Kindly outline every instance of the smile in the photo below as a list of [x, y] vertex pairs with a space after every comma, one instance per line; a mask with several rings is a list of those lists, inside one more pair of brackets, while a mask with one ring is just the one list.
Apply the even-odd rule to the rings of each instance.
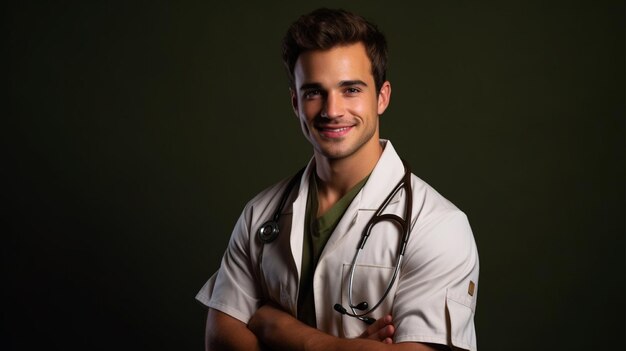
[[345, 127], [335, 128], [323, 127], [319, 127], [317, 128], [321, 135], [326, 138], [339, 138], [344, 136], [349, 133], [349, 131], [354, 127], [352, 126], [347, 126]]

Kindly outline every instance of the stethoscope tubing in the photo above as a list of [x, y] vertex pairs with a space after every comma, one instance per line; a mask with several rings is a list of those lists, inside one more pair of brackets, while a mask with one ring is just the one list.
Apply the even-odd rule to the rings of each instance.
[[[358, 248], [351, 263], [348, 286], [348, 301], [350, 309], [352, 313], [345, 313], [351, 316], [362, 320], [369, 324], [369, 320], [365, 320], [365, 316], [379, 307], [386, 298], [391, 290], [398, 276], [410, 234], [410, 221], [412, 209], [412, 190], [410, 182], [410, 172], [407, 164], [403, 162], [405, 169], [405, 173], [403, 177], [379, 207], [364, 229]], [[360, 313], [356, 311], [356, 306], [353, 300], [353, 284], [358, 258], [362, 251], [374, 225], [385, 220], [390, 221], [398, 226], [403, 234], [402, 240], [399, 243], [398, 253], [395, 264], [393, 275], [382, 296], [374, 306]], [[404, 216], [405, 220], [394, 214], [381, 214], [384, 210], [401, 189], [405, 189], [407, 194]]]
[[[341, 313], [361, 320], [368, 324], [372, 324], [374, 319], [365, 316], [371, 313], [382, 304], [391, 290], [398, 276], [410, 235], [410, 225], [412, 210], [412, 199], [411, 174], [408, 164], [402, 160], [405, 171], [404, 175], [379, 207], [364, 229], [355, 254], [352, 260], [349, 274], [348, 291], [348, 300], [351, 313], [346, 310], [341, 304], [335, 304], [334, 309]], [[382, 296], [374, 306], [370, 308], [366, 301], [355, 305], [353, 299], [353, 289], [354, 277], [359, 256], [363, 250], [374, 226], [383, 221], [390, 221], [398, 227], [402, 233], [402, 240], [400, 240], [393, 274]], [[261, 242], [261, 248], [257, 259], [258, 263], [257, 274], [263, 290], [263, 299], [267, 298], [268, 294], [266, 290], [265, 281], [261, 269], [264, 249], [265, 245], [275, 240], [279, 233], [278, 222], [282, 211], [293, 189], [301, 178], [304, 172], [304, 167], [289, 182], [273, 215], [272, 219], [262, 224], [257, 231], [257, 237]], [[406, 197], [404, 219], [394, 214], [386, 214], [382, 213], [401, 189], [405, 189]], [[356, 311], [357, 307], [364, 311], [360, 313]]]

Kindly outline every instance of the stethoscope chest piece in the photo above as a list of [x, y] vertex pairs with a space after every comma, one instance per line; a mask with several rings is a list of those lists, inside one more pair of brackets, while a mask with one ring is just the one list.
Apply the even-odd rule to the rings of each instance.
[[258, 230], [257, 235], [260, 241], [265, 244], [270, 243], [276, 239], [279, 233], [279, 227], [277, 221], [268, 221], [263, 224]]
[[261, 225], [261, 226], [257, 231], [257, 236], [263, 244], [267, 244], [272, 242], [276, 239], [279, 234], [279, 221], [281, 213], [292, 191], [296, 185], [300, 180], [304, 172], [305, 168], [302, 168], [290, 181], [287, 186], [281, 198], [280, 203], [277, 207], [271, 219]]

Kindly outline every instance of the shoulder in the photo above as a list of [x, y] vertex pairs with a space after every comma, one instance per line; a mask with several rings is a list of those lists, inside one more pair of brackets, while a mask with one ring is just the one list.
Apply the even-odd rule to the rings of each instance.
[[413, 195], [413, 212], [412, 214], [413, 224], [418, 227], [424, 226], [444, 220], [449, 220], [457, 218], [467, 220], [467, 216], [455, 205], [427, 183], [412, 173], [411, 178], [411, 183]]
[[245, 208], [249, 210], [253, 209], [264, 208], [274, 203], [278, 205], [288, 186], [290, 182], [296, 175], [291, 175], [267, 187], [258, 193], [246, 203]]
[[244, 252], [250, 249], [249, 246], [254, 244], [255, 240], [250, 240], [258, 228], [264, 223], [271, 220], [280, 203], [282, 197], [291, 178], [291, 177], [281, 180], [258, 193], [246, 203], [233, 229], [230, 239], [230, 245], [239, 251]]
[[460, 263], [478, 255], [471, 227], [467, 215], [428, 184], [416, 176], [412, 175], [413, 196], [412, 227], [410, 243], [416, 256], [427, 260], [435, 258], [439, 261], [446, 261]]
[[[282, 209], [282, 213], [291, 210], [291, 203], [298, 194], [298, 191], [302, 177], [299, 172], [289, 176], [262, 190], [246, 203], [242, 215], [248, 224], [252, 225], [257, 222], [262, 221], [264, 222], [270, 219], [278, 209], [284, 196], [288, 196]], [[295, 182], [291, 191], [289, 189], [291, 180]], [[289, 191], [289, 195], [285, 193]]]

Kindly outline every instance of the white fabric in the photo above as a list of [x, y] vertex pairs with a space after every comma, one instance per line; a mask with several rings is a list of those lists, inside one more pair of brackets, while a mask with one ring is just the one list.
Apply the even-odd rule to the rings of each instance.
[[[426, 342], [450, 345], [463, 349], [476, 350], [476, 340], [473, 320], [476, 303], [479, 266], [477, 249], [466, 215], [416, 176], [412, 174], [413, 210], [411, 218], [412, 231], [398, 279], [386, 300], [370, 316], [377, 319], [391, 312], [396, 328], [394, 342]], [[220, 268], [195, 297], [206, 305], [247, 323], [260, 304], [263, 289], [267, 289], [268, 298], [293, 315], [297, 315], [297, 301], [309, 175], [314, 169], [312, 160], [301, 179], [299, 190], [295, 191], [283, 210], [280, 220], [280, 234], [274, 242], [265, 245], [260, 272], [264, 285], [259, 278], [258, 258], [261, 247], [256, 235], [259, 226], [271, 218], [288, 183], [287, 179], [260, 193], [247, 204], [234, 229]], [[348, 307], [348, 277], [351, 263], [364, 226], [404, 174], [403, 164], [390, 142], [382, 140], [384, 151], [368, 181], [347, 209], [321, 254], [314, 276], [313, 286], [318, 329], [342, 337], [356, 337], [366, 328], [365, 322], [340, 314], [332, 309], [336, 302]], [[371, 306], [379, 300], [386, 288], [394, 268], [397, 245], [401, 235], [396, 227], [387, 221], [375, 226], [358, 262], [353, 288], [354, 302], [368, 301]], [[386, 212], [403, 216], [405, 191], [400, 191], [387, 207]], [[470, 290], [470, 281], [476, 286]]]

